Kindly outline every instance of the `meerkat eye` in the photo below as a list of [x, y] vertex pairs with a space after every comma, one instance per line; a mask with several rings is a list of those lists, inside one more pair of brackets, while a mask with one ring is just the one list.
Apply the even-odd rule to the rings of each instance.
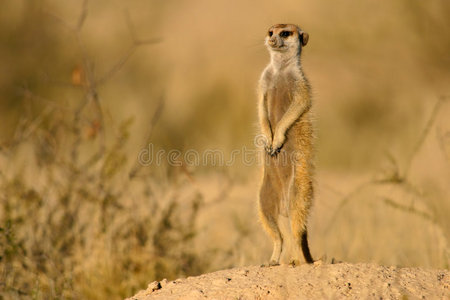
[[291, 35], [293, 33], [289, 31], [282, 31], [280, 34], [281, 37], [285, 38]]
[[269, 31], [268, 34], [270, 38], [273, 34], [273, 31]]

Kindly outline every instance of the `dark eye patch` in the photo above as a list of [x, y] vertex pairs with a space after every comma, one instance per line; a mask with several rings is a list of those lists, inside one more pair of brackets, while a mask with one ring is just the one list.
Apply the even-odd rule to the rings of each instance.
[[270, 38], [273, 34], [273, 31], [269, 31], [268, 33]]
[[292, 33], [291, 31], [282, 31], [280, 34], [281, 37], [285, 38], [293, 34]]

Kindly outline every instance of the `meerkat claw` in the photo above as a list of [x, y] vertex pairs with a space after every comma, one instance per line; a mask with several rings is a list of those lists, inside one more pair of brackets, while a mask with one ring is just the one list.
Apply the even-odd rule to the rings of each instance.
[[281, 147], [279, 148], [274, 149], [272, 148], [270, 155], [274, 157], [276, 157], [281, 150]]

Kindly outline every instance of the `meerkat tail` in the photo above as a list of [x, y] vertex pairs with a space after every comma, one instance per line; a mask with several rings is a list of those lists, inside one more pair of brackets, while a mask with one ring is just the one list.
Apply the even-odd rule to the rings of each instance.
[[314, 261], [311, 255], [308, 244], [307, 234], [307, 230], [306, 230], [302, 233], [301, 238], [301, 246], [303, 254], [304, 257], [306, 262], [310, 264], [313, 263], [314, 263]]

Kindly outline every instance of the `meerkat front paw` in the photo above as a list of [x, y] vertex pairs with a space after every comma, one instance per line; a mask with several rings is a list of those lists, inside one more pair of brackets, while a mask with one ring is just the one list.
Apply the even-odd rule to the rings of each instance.
[[272, 145], [272, 139], [267, 139], [265, 145], [264, 143], [264, 148], [267, 154], [272, 155], [272, 150], [273, 152]]
[[270, 153], [268, 153], [272, 156], [277, 156], [280, 151], [281, 151], [281, 146], [280, 148], [276, 148], [276, 149], [271, 148]]
[[270, 133], [270, 135], [266, 133], [263, 133], [255, 137], [255, 145], [259, 147], [262, 147], [267, 154], [270, 154], [272, 151], [272, 143], [273, 141], [271, 137], [272, 136]]
[[271, 152], [269, 153], [273, 156], [276, 156], [281, 150], [285, 141], [285, 136], [283, 135], [277, 135], [273, 141], [271, 148]]

